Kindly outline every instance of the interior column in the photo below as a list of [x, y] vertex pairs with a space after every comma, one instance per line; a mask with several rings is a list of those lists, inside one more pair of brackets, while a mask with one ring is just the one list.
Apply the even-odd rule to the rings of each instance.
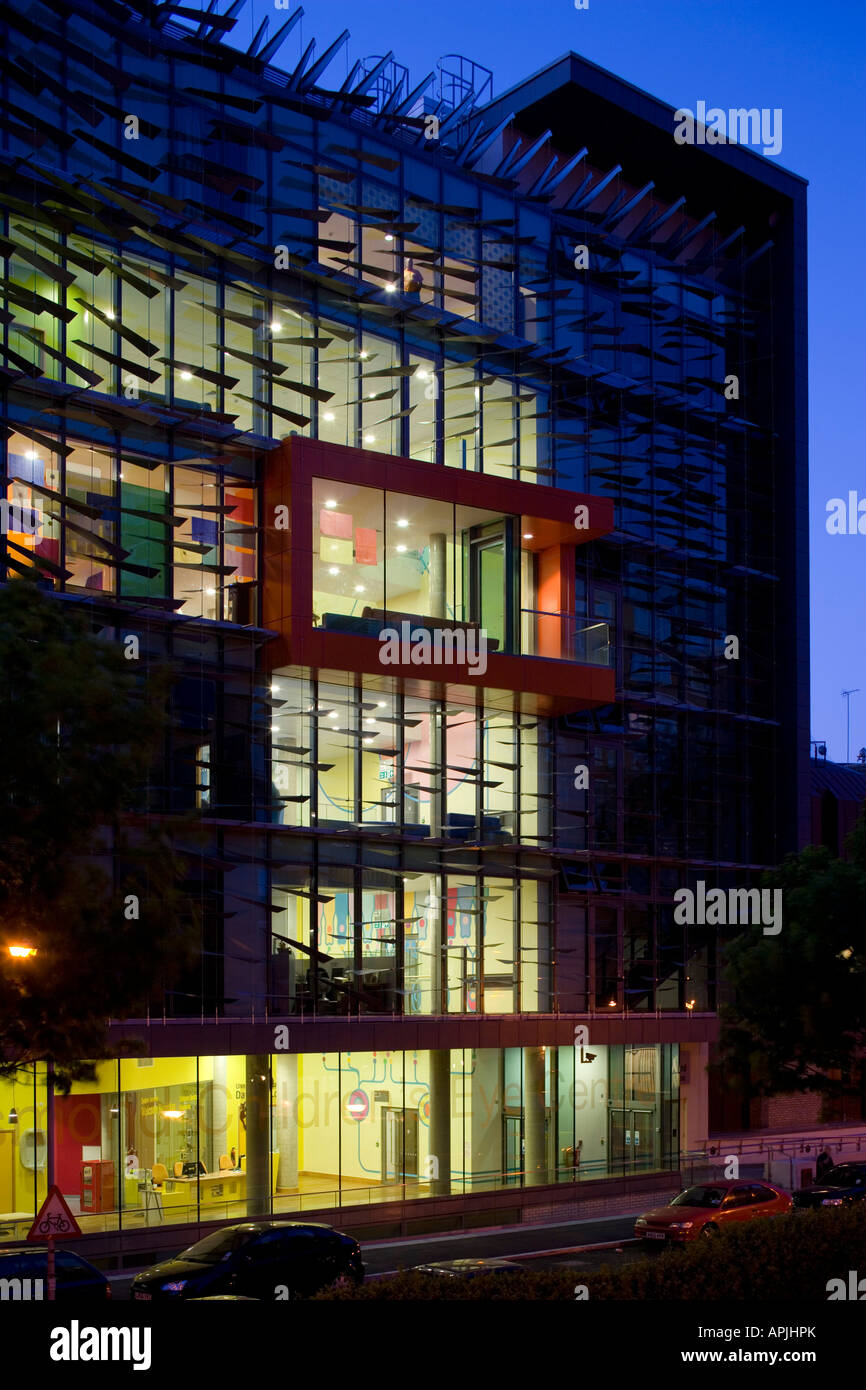
[[279, 1156], [277, 1189], [297, 1189], [298, 1177], [297, 1055], [276, 1054], [276, 1095], [274, 1115], [274, 1147]]
[[245, 1138], [246, 1203], [248, 1217], [268, 1215], [270, 1210], [269, 1161], [270, 1156], [269, 1123], [270, 1086], [269, 1079], [270, 1057], [266, 1054], [252, 1054], [245, 1057], [245, 1097], [246, 1115]]
[[444, 533], [434, 533], [429, 536], [429, 603], [430, 617], [443, 618], [447, 617], [446, 602], [446, 537]]
[[523, 1049], [524, 1069], [524, 1161], [526, 1186], [544, 1185], [549, 1180], [547, 1170], [545, 1110], [545, 1052], [543, 1048], [533, 1047]]
[[449, 1050], [434, 1050], [429, 1053], [429, 1094], [430, 1108], [429, 1131], [429, 1154], [433, 1161], [430, 1182], [430, 1190], [433, 1195], [449, 1195], [451, 1190], [451, 1079]]

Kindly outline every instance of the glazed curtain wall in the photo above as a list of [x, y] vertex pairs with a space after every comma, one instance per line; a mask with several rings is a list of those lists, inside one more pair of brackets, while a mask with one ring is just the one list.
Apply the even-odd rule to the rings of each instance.
[[348, 1015], [357, 1013], [417, 1015], [544, 1013], [552, 1008], [550, 891], [545, 883], [534, 879], [408, 869], [396, 876], [388, 868], [331, 863], [321, 857], [316, 875], [305, 865], [286, 864], [274, 872], [270, 1003], [276, 1014]]
[[275, 822], [287, 826], [345, 829], [356, 826], [388, 828], [420, 838], [441, 836], [456, 840], [546, 845], [553, 834], [553, 790], [550, 760], [550, 722], [507, 712], [458, 707], [417, 697], [390, 694], [347, 675], [342, 683], [311, 681], [277, 669], [271, 683], [272, 789]]
[[[468, 1050], [319, 1053], [173, 1058], [135, 1058], [95, 1064], [95, 1080], [76, 1082], [69, 1096], [54, 1098], [55, 1178], [85, 1232], [274, 1214], [296, 1215], [318, 1209], [578, 1181], [674, 1168], [678, 1161], [678, 1049], [664, 1045], [641, 1047], [543, 1047]], [[23, 1068], [13, 1081], [0, 1081], [0, 1241], [22, 1239], [47, 1189], [46, 1094], [41, 1069]]]

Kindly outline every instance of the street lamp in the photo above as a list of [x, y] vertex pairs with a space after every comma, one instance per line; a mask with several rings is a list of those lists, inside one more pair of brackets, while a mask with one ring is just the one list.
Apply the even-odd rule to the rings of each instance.
[[[47, 1184], [49, 1189], [54, 1185], [55, 1175], [54, 1130], [54, 1058], [49, 1056], [46, 1060], [46, 1131], [48, 1137], [46, 1171]], [[5, 950], [12, 960], [31, 960], [38, 954], [38, 948], [26, 940], [7, 943]], [[18, 1116], [14, 1104], [14, 1082], [13, 1084], [13, 1106], [9, 1118], [9, 1123], [18, 1123]]]

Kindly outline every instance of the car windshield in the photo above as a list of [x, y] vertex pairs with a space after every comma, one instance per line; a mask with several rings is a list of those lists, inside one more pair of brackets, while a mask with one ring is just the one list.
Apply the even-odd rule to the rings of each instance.
[[178, 1259], [204, 1263], [217, 1263], [227, 1254], [238, 1248], [250, 1238], [253, 1233], [229, 1229], [215, 1232], [180, 1253]]
[[834, 1186], [853, 1186], [864, 1181], [866, 1174], [866, 1167], [850, 1164], [844, 1164], [833, 1167], [822, 1180], [822, 1184]]
[[709, 1208], [715, 1208], [720, 1206], [725, 1196], [725, 1189], [708, 1186], [695, 1186], [684, 1191], [673, 1200], [670, 1205]]

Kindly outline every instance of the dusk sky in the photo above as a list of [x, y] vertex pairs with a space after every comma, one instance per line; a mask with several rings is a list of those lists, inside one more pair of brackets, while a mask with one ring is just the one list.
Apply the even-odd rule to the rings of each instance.
[[[421, 0], [417, 3], [357, 5], [345, 0], [307, 0], [305, 17], [284, 48], [281, 65], [287, 65], [314, 36], [320, 53], [347, 27], [352, 37], [325, 80], [344, 77], [355, 59], [392, 50], [417, 84], [443, 54], [458, 52], [493, 69], [495, 96], [571, 49], [675, 107], [694, 108], [702, 98], [709, 106], [783, 109], [783, 146], [776, 161], [809, 181], [812, 648], [812, 737], [826, 739], [830, 759], [846, 759], [845, 690], [860, 687], [852, 702], [851, 757], [866, 743], [866, 535], [827, 535], [827, 501], [854, 491], [866, 499], [865, 447], [855, 419], [865, 394], [863, 336], [866, 325], [866, 256], [863, 226], [866, 203], [863, 142], [863, 74], [866, 63], [866, 10], [855, 0], [617, 0], [589, 0], [588, 10], [575, 10], [574, 0], [472, 0]], [[271, 14], [271, 36], [288, 12], [262, 0], [252, 0], [234, 32], [234, 43], [247, 42], [264, 14]], [[586, 143], [592, 157], [592, 130], [575, 130], [574, 148]]]

